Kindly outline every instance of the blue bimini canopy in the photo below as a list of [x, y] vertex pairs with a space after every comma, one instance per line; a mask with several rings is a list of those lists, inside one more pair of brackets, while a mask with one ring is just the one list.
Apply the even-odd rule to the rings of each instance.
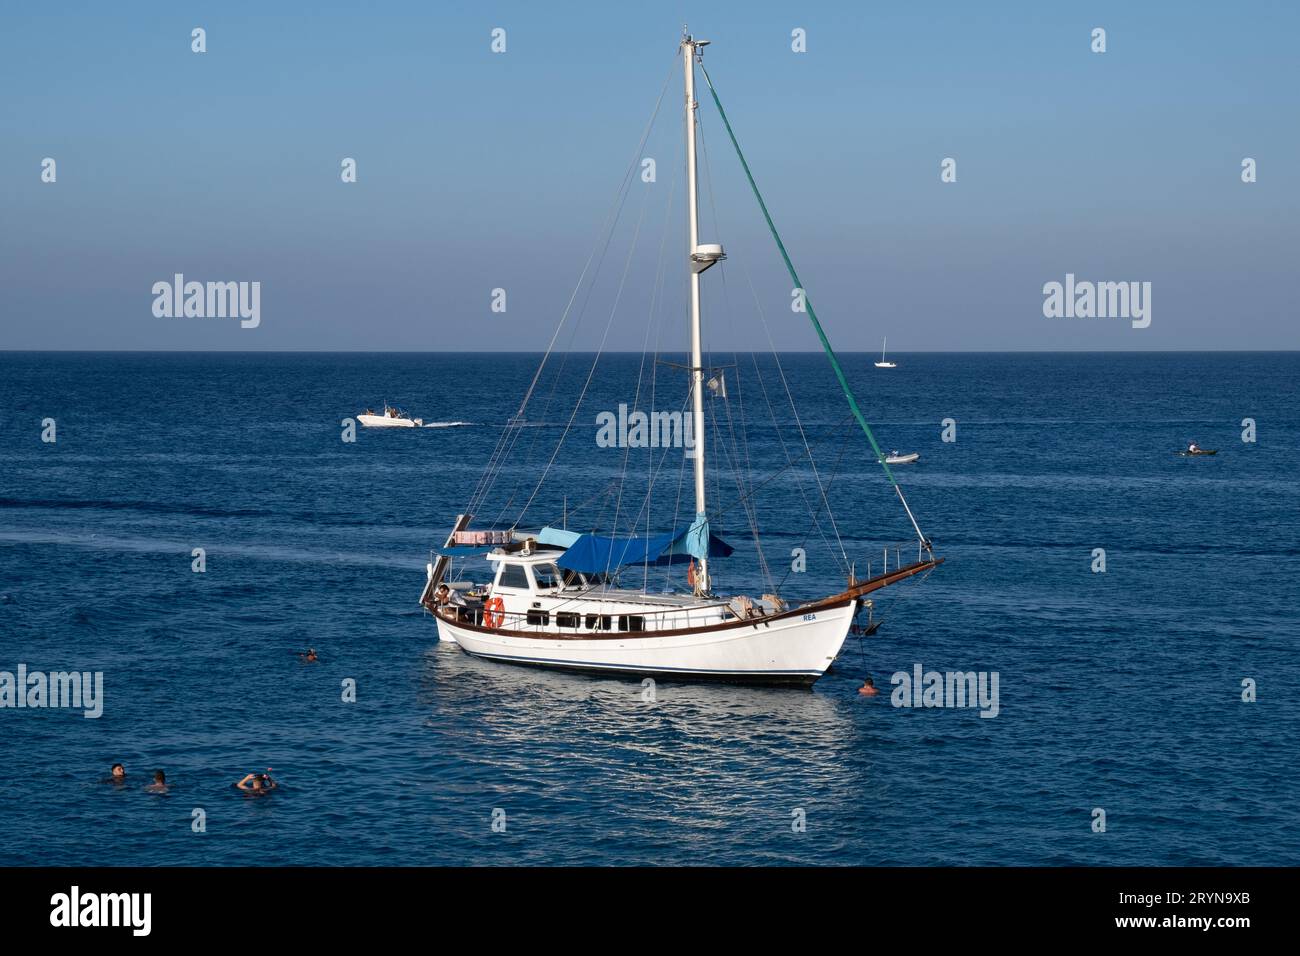
[[556, 562], [561, 568], [586, 573], [602, 573], [621, 566], [647, 563], [657, 565], [686, 563], [692, 559], [704, 557], [707, 539], [707, 557], [728, 557], [735, 549], [709, 532], [707, 518], [697, 517], [696, 521], [675, 531], [651, 537], [636, 536], [620, 537], [592, 534], [581, 534]]

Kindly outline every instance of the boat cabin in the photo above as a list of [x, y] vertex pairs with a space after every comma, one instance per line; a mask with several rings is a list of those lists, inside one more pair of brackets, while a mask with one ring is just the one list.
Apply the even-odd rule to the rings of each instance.
[[557, 562], [563, 550], [538, 549], [528, 554], [497, 549], [484, 556], [496, 567], [482, 610], [472, 609], [473, 623], [515, 631], [578, 634], [597, 632], [636, 633], [708, 626], [737, 617], [723, 598], [701, 604], [699, 598], [689, 594], [652, 594], [613, 586], [600, 575], [590, 575], [560, 568]]

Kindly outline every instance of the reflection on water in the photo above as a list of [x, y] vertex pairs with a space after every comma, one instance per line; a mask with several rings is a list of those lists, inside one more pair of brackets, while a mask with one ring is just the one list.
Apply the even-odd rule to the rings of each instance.
[[855, 724], [850, 711], [859, 701], [806, 690], [658, 681], [654, 702], [645, 701], [639, 680], [602, 678], [516, 666], [473, 658], [452, 645], [440, 643], [424, 652], [418, 698], [440, 753], [455, 757], [465, 769], [459, 782], [468, 794], [487, 785], [503, 800], [527, 806], [588, 803], [584, 816], [608, 820], [618, 833], [642, 834], [660, 843], [668, 820], [673, 850], [663, 850], [677, 862], [690, 862], [689, 849], [694, 836], [731, 830], [735, 839], [770, 841], [772, 833], [791, 833], [792, 813], [799, 808], [815, 820], [818, 806], [852, 806], [862, 793], [874, 790], [869, 741]]

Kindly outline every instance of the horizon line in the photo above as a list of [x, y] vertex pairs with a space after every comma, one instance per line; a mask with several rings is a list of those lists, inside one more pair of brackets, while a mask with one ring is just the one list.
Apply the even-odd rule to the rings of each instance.
[[[385, 355], [542, 355], [550, 354], [609, 355], [684, 354], [687, 349], [666, 349], [655, 352], [622, 349], [590, 350], [554, 350], [552, 354], [544, 350], [394, 349], [325, 349], [279, 348], [244, 349], [235, 348], [91, 349], [59, 348], [0, 348], [0, 354], [193, 354], [197, 355], [226, 354], [254, 355], [260, 354]], [[928, 349], [895, 351], [892, 355], [1021, 354], [1053, 355], [1057, 354], [1300, 354], [1299, 347], [1282, 349], [1212, 348], [1164, 349], [1160, 348], [1123, 349], [1114, 348], [1092, 349], [956, 349], [948, 350]], [[727, 347], [705, 349], [706, 353], [740, 352], [753, 354], [818, 355], [824, 354], [822, 349], [759, 350]], [[837, 355], [875, 355], [875, 350], [835, 350]]]

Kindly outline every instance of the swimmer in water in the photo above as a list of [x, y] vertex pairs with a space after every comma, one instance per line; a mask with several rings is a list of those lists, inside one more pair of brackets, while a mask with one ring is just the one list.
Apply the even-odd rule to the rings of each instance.
[[878, 690], [875, 688], [873, 680], [870, 676], [865, 678], [863, 685], [859, 689], [859, 694], [866, 696], [874, 696], [878, 694]]
[[109, 778], [107, 778], [102, 782], [111, 783], [119, 786], [124, 784], [126, 776], [124, 766], [120, 763], [116, 763], [112, 765]]
[[154, 782], [146, 787], [146, 791], [156, 793], [164, 793], [168, 792], [168, 787], [165, 780], [165, 775], [162, 769], [154, 772]]
[[318, 660], [318, 656], [313, 648], [308, 648], [305, 653], [299, 653], [299, 656], [302, 662], [306, 663], [317, 662]]
[[248, 773], [240, 782], [236, 783], [236, 787], [247, 792], [257, 794], [267, 794], [279, 784], [271, 778], [268, 773]]

